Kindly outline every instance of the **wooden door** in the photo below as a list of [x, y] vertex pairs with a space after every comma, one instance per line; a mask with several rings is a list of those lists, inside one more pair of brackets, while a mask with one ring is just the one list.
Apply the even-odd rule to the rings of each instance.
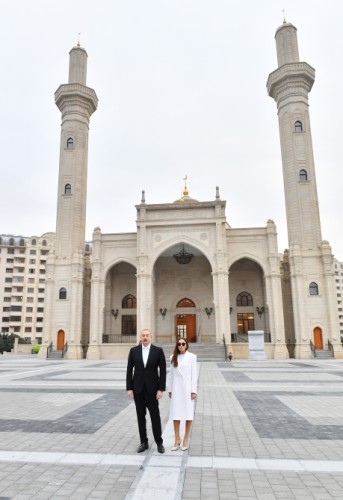
[[59, 351], [63, 350], [65, 341], [65, 334], [63, 330], [59, 330], [57, 336], [57, 350]]
[[176, 338], [185, 338], [189, 342], [196, 342], [196, 314], [179, 314], [176, 318]]
[[316, 349], [323, 349], [323, 343], [322, 332], [321, 328], [317, 327], [315, 327], [313, 332], [314, 338], [314, 345]]

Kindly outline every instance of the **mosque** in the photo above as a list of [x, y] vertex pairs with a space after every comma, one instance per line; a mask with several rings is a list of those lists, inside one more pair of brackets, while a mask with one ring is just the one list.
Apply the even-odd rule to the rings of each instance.
[[260, 330], [264, 331], [266, 356], [270, 359], [311, 358], [314, 351], [329, 350], [338, 358], [343, 357], [342, 345], [340, 339], [332, 252], [328, 242], [322, 240], [310, 124], [308, 95], [315, 80], [315, 71], [308, 63], [299, 61], [296, 27], [285, 21], [275, 32], [278, 66], [268, 77], [267, 90], [276, 103], [278, 113], [289, 246], [283, 255], [279, 253], [276, 227], [272, 219], [268, 220], [265, 227], [232, 228], [226, 220], [225, 203], [217, 187], [211, 201], [199, 201], [189, 196], [186, 179], [182, 198], [173, 202], [156, 204], [146, 204], [144, 191], [136, 210], [136, 233], [103, 234], [98, 226], [94, 229], [92, 242], [87, 244], [85, 240], [88, 140], [90, 116], [97, 110], [98, 99], [94, 90], [86, 86], [87, 52], [78, 45], [70, 51], [69, 81], [58, 88], [55, 94], [55, 102], [62, 116], [57, 209], [56, 243], [47, 256], [44, 328], [43, 345], [64, 351], [67, 359], [125, 359], [130, 347], [138, 341], [142, 328], [151, 329], [155, 343], [163, 345], [182, 337], [193, 343], [225, 345], [235, 358], [248, 358], [247, 331]]

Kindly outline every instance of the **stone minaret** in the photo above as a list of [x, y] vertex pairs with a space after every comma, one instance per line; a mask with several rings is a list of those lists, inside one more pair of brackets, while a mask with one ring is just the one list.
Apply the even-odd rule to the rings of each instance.
[[327, 242], [322, 241], [310, 122], [308, 96], [315, 79], [315, 70], [305, 62], [300, 62], [299, 57], [296, 28], [290, 23], [284, 21], [283, 25], [278, 28], [275, 35], [277, 48], [278, 68], [269, 75], [267, 85], [268, 93], [277, 102], [280, 136], [289, 245], [289, 258], [290, 276], [293, 307], [293, 321], [294, 327], [293, 338], [296, 344], [296, 357], [306, 358], [311, 356], [310, 341], [319, 348], [321, 344], [325, 350], [328, 346], [328, 340], [335, 344], [335, 353], [341, 350], [339, 341], [338, 321], [331, 250]]
[[53, 342], [55, 348], [60, 348], [62, 342], [68, 342], [67, 358], [77, 359], [81, 357], [82, 321], [84, 277], [84, 259], [86, 212], [88, 147], [89, 120], [91, 115], [97, 108], [98, 99], [94, 90], [86, 86], [87, 60], [87, 52], [78, 45], [70, 51], [69, 72], [69, 81], [58, 88], [55, 94], [55, 102], [62, 115], [57, 209], [56, 242], [54, 254], [50, 255], [47, 264], [47, 279], [45, 305], [45, 342]]

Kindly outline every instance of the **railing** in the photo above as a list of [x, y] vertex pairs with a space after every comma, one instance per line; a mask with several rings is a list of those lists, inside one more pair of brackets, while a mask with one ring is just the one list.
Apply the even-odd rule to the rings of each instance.
[[227, 350], [225, 338], [225, 334], [223, 334], [223, 342], [225, 354], [225, 360], [227, 360]]
[[62, 350], [62, 358], [64, 358], [64, 356], [68, 349], [68, 345], [67, 342], [66, 342]]
[[125, 335], [107, 334], [103, 334], [102, 337], [102, 342], [103, 344], [112, 343], [136, 343], [137, 337], [136, 335]]
[[334, 358], [334, 348], [331, 342], [330, 341], [329, 339], [328, 342], [328, 348], [331, 352], [331, 353]]
[[310, 341], [310, 347], [312, 352], [314, 356], [315, 358], [316, 356], [316, 350], [314, 345], [311, 339]]
[[52, 351], [53, 347], [53, 343], [51, 342], [47, 348], [47, 352], [46, 357], [47, 358], [49, 357], [49, 353]]
[[[249, 340], [248, 335], [247, 333], [240, 334], [236, 333], [231, 333], [231, 342], [234, 343], [248, 343]], [[271, 333], [267, 332], [264, 332], [264, 342], [266, 343], [270, 343], [271, 341]]]

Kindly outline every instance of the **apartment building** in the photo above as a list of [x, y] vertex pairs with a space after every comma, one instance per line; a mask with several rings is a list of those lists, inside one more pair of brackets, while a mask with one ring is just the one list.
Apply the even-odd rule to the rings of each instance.
[[47, 255], [54, 244], [55, 233], [45, 233], [39, 237], [35, 236], [27, 237], [0, 234], [0, 294], [1, 322], [0, 329], [1, 333], [14, 333], [25, 339], [29, 339], [33, 342], [42, 342], [43, 332], [45, 283], [46, 263]]

